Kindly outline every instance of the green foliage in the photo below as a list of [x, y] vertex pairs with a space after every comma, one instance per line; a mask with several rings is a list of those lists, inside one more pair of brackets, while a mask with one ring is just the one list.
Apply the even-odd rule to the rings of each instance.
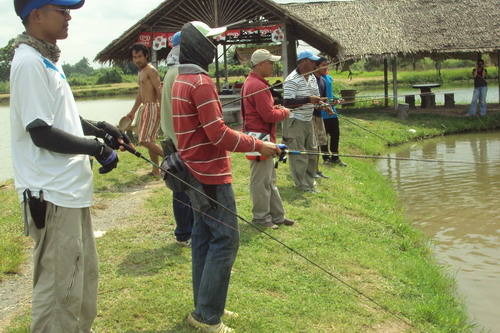
[[[398, 70], [403, 71], [417, 71], [436, 70], [436, 62], [430, 58], [426, 57], [417, 60], [409, 58], [398, 58], [397, 61]], [[367, 60], [363, 59], [356, 62], [350, 66], [351, 71], [362, 72], [366, 71], [370, 72], [379, 71], [383, 71], [383, 60], [381, 59], [374, 58]], [[441, 62], [441, 69], [466, 68], [475, 68], [475, 61], [471, 60], [451, 59], [447, 59]], [[391, 67], [391, 64], [389, 60], [389, 71]]]
[[13, 44], [15, 39], [12, 39], [8, 41], [7, 45], [2, 48], [0, 48], [0, 81], [7, 81], [9, 80], [10, 72], [10, 67], [12, 59], [14, 55], [14, 53]]
[[[274, 332], [278, 333], [313, 332], [400, 332], [419, 331], [429, 333], [472, 332], [462, 301], [455, 297], [455, 283], [448, 272], [436, 264], [425, 238], [405, 218], [393, 188], [376, 169], [371, 161], [348, 159], [349, 168], [325, 166], [321, 170], [331, 178], [321, 181], [322, 192], [316, 195], [297, 191], [288, 175], [288, 166], [281, 163], [277, 172], [278, 184], [288, 217], [295, 219], [297, 225], [268, 231], [273, 236], [327, 269], [334, 274], [418, 327], [411, 329], [367, 300], [241, 221], [241, 246], [233, 269], [227, 307], [241, 314], [239, 318], [223, 318], [224, 322], [239, 332]], [[100, 258], [99, 315], [94, 324], [94, 330], [101, 332], [141, 331], [192, 333], [186, 322], [186, 316], [192, 309], [190, 249], [175, 246], [173, 233], [175, 225], [172, 209], [172, 194], [166, 187], [143, 176], [151, 167], [131, 154], [121, 153], [117, 170], [105, 175], [95, 174], [95, 209], [103, 209], [110, 199], [121, 196], [132, 185], [148, 185], [152, 193], [143, 201], [138, 201], [122, 222], [129, 226], [111, 230], [96, 242]], [[405, 121], [398, 120], [393, 114], [351, 110], [341, 113], [341, 132], [350, 134], [342, 137], [342, 152], [370, 154], [380, 154], [387, 144], [351, 123], [363, 126], [395, 143], [405, 142], [426, 137], [467, 130], [478, 130], [497, 127], [500, 120], [498, 115], [479, 120], [435, 115], [414, 115]], [[248, 163], [243, 154], [232, 153], [233, 183], [239, 214], [249, 219], [251, 215], [251, 202], [248, 198]], [[30, 317], [27, 309], [25, 314], [17, 318], [5, 332], [27, 332]], [[6, 207], [18, 210], [18, 204], [13, 202]]]
[[130, 61], [125, 64], [120, 64], [116, 66], [119, 67], [120, 67], [126, 76], [127, 75], [137, 75], [137, 74], [139, 70], [137, 66], [131, 61]]
[[25, 249], [28, 243], [27, 238], [23, 237], [23, 220], [21, 214], [18, 197], [13, 185], [13, 181], [9, 181], [0, 186], [0, 202], [2, 202], [2, 208], [0, 212], [0, 281], [4, 280], [10, 274], [18, 273], [20, 266], [26, 259], [26, 254]]
[[0, 81], [0, 94], [8, 94], [10, 91], [10, 85], [8, 81]]
[[124, 75], [124, 74], [121, 68], [117, 67], [112, 67], [110, 68], [100, 69], [99, 72], [98, 77], [97, 84], [115, 83], [119, 83], [123, 82], [122, 76]]
[[91, 67], [88, 59], [84, 57], [74, 65], [65, 64], [63, 65], [62, 66], [65, 73], [68, 78], [72, 77], [74, 75], [80, 75], [89, 76], [93, 75], [95, 70]]
[[89, 76], [75, 73], [68, 77], [68, 82], [71, 87], [77, 87], [93, 85], [97, 83], [97, 77], [95, 76]]

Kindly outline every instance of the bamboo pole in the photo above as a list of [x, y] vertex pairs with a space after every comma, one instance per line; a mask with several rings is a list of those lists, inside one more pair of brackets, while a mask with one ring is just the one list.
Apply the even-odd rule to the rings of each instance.
[[398, 107], [398, 92], [397, 73], [397, 56], [394, 56], [392, 60], [392, 64], [393, 80], [393, 90], [394, 108], [397, 109]]
[[384, 59], [384, 93], [385, 101], [384, 101], [386, 109], [389, 105], [389, 103], [388, 96], [389, 98], [388, 91], [388, 61], [386, 57]]

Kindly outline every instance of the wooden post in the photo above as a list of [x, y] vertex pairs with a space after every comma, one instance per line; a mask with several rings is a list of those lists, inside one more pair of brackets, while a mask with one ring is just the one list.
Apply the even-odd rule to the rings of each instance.
[[[221, 92], [220, 81], [219, 60], [218, 47], [216, 47], [215, 56], [215, 66], [216, 84], [217, 90], [219, 93]], [[219, 13], [218, 0], [213, 0], [214, 16], [215, 27], [219, 27]]]
[[497, 71], [499, 87], [498, 90], [499, 88], [499, 104], [500, 102], [500, 50], [497, 50]]
[[282, 56], [281, 60], [283, 65], [283, 78], [285, 79], [288, 75], [289, 73], [287, 63], [288, 65], [288, 50], [287, 46], [288, 40], [288, 35], [286, 27], [284, 24], [281, 28], [283, 32], [284, 36], [282, 43]]
[[216, 86], [219, 93], [220, 93], [221, 89], [220, 88], [220, 76], [219, 63], [219, 59], [218, 50], [216, 47], [215, 56], [215, 68], [216, 82]]
[[384, 58], [384, 92], [385, 104], [384, 102], [386, 109], [389, 105], [388, 98], [388, 62], [387, 58]]
[[228, 71], [227, 54], [227, 48], [225, 42], [223, 42], [223, 49], [224, 55], [223, 53], [224, 65], [225, 77], [224, 84], [224, 88], [228, 89]]
[[151, 49], [151, 61], [152, 65], [156, 68], [158, 68], [157, 57], [157, 51], [152, 48]]
[[[297, 40], [293, 37], [291, 33], [288, 33], [287, 40], [287, 54], [288, 52], [287, 60], [287, 64], [286, 64], [288, 71], [288, 73], [291, 73], [297, 66], [297, 51], [296, 44]], [[288, 26], [287, 28], [287, 32], [291, 32]]]
[[393, 91], [394, 107], [397, 111], [398, 107], [398, 94], [397, 75], [397, 56], [394, 56], [392, 60], [392, 64], [393, 80]]

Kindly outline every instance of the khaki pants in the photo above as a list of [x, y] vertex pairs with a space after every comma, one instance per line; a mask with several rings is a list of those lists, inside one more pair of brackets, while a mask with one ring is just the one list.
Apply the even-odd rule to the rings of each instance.
[[[283, 142], [291, 150], [295, 150], [316, 153], [318, 150], [315, 137], [313, 125], [313, 121], [303, 121], [293, 118], [289, 118], [284, 120], [283, 133]], [[316, 190], [316, 184], [314, 177], [316, 171], [317, 155], [298, 155], [290, 154], [288, 157], [291, 173], [296, 185], [303, 190], [308, 191]]]
[[284, 210], [281, 198], [277, 187], [276, 186], [276, 170], [274, 167], [274, 159], [266, 159], [268, 160], [256, 161], [250, 161], [250, 167], [251, 171], [250, 178], [250, 192], [253, 204], [252, 209], [253, 222], [260, 224], [264, 224], [270, 222], [278, 224], [283, 222], [284, 218]]
[[314, 128], [314, 129], [316, 140], [318, 147], [322, 146], [327, 144], [327, 137], [324, 123], [322, 118], [320, 117], [313, 116]]
[[34, 269], [33, 276], [32, 321], [30, 332], [35, 333], [86, 333], [91, 332], [91, 327], [97, 313], [98, 261], [89, 208], [71, 208], [59, 207], [48, 202], [46, 217], [45, 228], [39, 230], [35, 226], [28, 209], [24, 210], [24, 204], [21, 204], [29, 224], [29, 232], [35, 243], [33, 254]]

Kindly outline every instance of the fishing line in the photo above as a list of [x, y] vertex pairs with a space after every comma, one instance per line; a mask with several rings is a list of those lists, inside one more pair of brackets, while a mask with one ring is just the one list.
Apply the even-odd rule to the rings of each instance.
[[[385, 311], [409, 326], [418, 330], [418, 328], [402, 317], [363, 292], [348, 283], [341, 278], [337, 276], [299, 252], [265, 231], [261, 229], [238, 214], [220, 203], [206, 194], [205, 192], [198, 189], [161, 166], [157, 164], [145, 157], [138, 151], [127, 144], [124, 143], [119, 145], [121, 145], [129, 152], [135, 156], [141, 158], [147, 162], [163, 171], [170, 176], [174, 178], [199, 194], [200, 194], [223, 209], [232, 214], [249, 225], [258, 230], [290, 251], [336, 280]], [[105, 138], [110, 136], [103, 130], [96, 127], [91, 124], [97, 132], [101, 133]], [[192, 208], [205, 215], [207, 215], [187, 204], [177, 200], [187, 206]], [[220, 222], [216, 219], [210, 216], [213, 220]]]
[[[222, 107], [227, 106], [243, 99], [253, 96], [257, 94], [274, 88], [278, 86], [282, 85], [286, 82], [290, 81], [293, 79], [286, 80], [286, 79], [282, 82], [276, 83], [267, 87], [249, 94], [244, 96], [241, 96], [229, 102], [227, 102], [221, 105]], [[304, 77], [312, 74], [320, 69], [327, 68], [330, 66], [337, 65], [335, 64], [340, 64], [342, 61], [333, 62], [332, 60], [332, 62], [328, 62], [327, 65], [316, 68], [313, 70], [309, 72], [300, 75]], [[345, 61], [355, 59], [353, 58], [347, 58], [342, 60]]]
[[285, 153], [291, 155], [304, 155], [327, 156], [331, 156], [356, 158], [369, 159], [379, 159], [392, 160], [415, 161], [425, 162], [444, 163], [469, 164], [476, 165], [496, 165], [498, 163], [484, 162], [476, 162], [457, 160], [449, 160], [433, 159], [415, 158], [395, 157], [381, 156], [363, 155], [341, 154], [333, 154], [314, 151], [301, 151], [285, 149]]

